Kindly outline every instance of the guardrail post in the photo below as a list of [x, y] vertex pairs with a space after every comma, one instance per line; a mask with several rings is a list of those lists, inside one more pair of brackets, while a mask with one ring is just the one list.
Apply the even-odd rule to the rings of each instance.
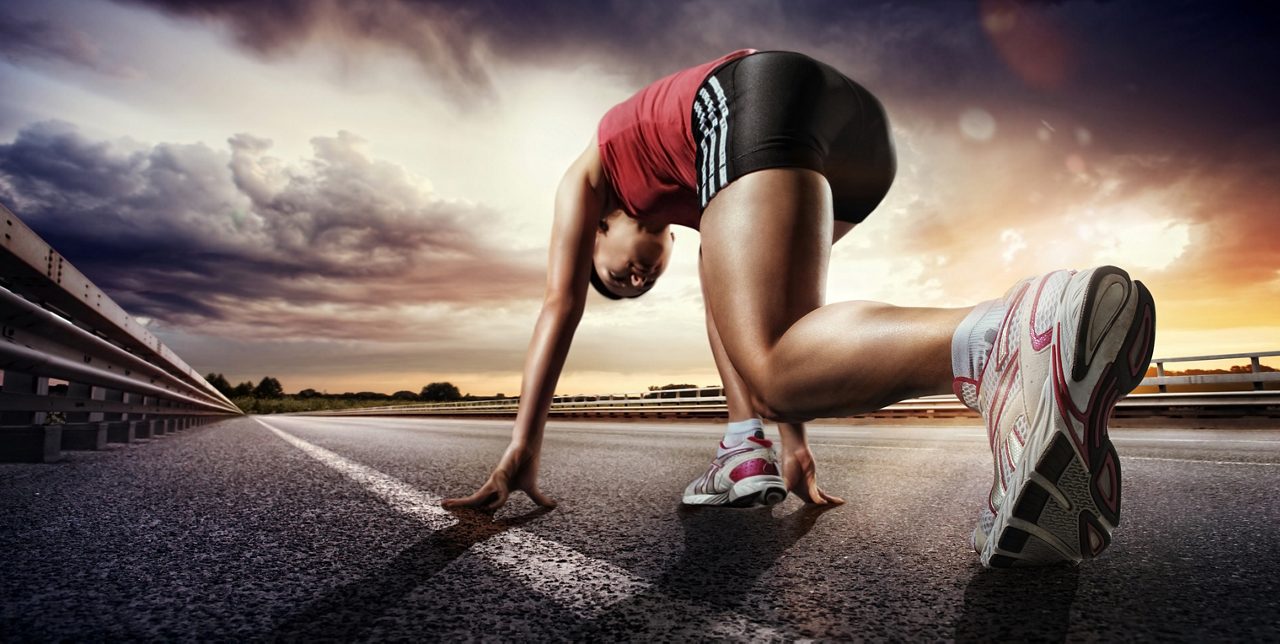
[[[1162, 362], [1156, 362], [1157, 377], [1162, 378], [1165, 376], [1164, 363]], [[1158, 387], [1158, 391], [1161, 393], [1167, 393], [1167, 385], [1161, 383]]]
[[[106, 423], [102, 422], [102, 412], [68, 412], [66, 416], [66, 422], [63, 427], [62, 438], [62, 448], [66, 450], [97, 450], [105, 448], [107, 440], [107, 430]], [[103, 388], [75, 382], [69, 382], [66, 399], [103, 400]]]
[[[141, 413], [131, 413], [126, 416], [132, 421], [134, 428], [134, 437], [140, 439], [150, 439], [152, 436], [152, 423], [150, 414], [145, 412]], [[125, 393], [125, 401], [145, 407], [151, 403], [151, 400], [145, 395], [134, 393]]]
[[[165, 431], [165, 427], [164, 416], [157, 413], [149, 413], [147, 417], [151, 424], [150, 428], [152, 437], [154, 438], [164, 435]], [[152, 402], [156, 402], [153, 398]]]
[[[61, 459], [62, 424], [48, 424], [48, 413], [39, 411], [0, 411], [0, 425], [6, 426], [0, 429], [0, 461], [39, 462], [53, 462]], [[48, 396], [48, 378], [5, 369], [3, 384], [0, 391]]]
[[[1250, 356], [1251, 364], [1251, 371], [1253, 374], [1257, 374], [1261, 373], [1260, 356]], [[1259, 391], [1264, 390], [1264, 383], [1260, 380], [1253, 380], [1252, 385], [1254, 390]]]
[[[128, 416], [132, 419], [138, 419], [138, 424], [133, 426], [133, 436], [139, 438], [150, 438], [155, 437], [155, 430], [156, 426], [155, 415], [148, 410], [139, 414], [132, 414]], [[149, 396], [144, 396], [140, 393], [132, 393], [126, 395], [135, 402], [144, 407], [150, 407], [155, 405], [156, 399]]]
[[[129, 443], [133, 441], [135, 433], [134, 425], [126, 419], [127, 414], [120, 412], [104, 412], [104, 419], [107, 423], [107, 441], [117, 443]], [[126, 401], [126, 395], [124, 391], [116, 389], [106, 389], [104, 399], [108, 401], [123, 403]]]

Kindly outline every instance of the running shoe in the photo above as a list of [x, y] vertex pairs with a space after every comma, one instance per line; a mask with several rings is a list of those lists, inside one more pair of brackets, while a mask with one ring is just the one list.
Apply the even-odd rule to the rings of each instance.
[[1104, 266], [1080, 272], [1060, 271], [1021, 281], [1005, 294], [1007, 310], [978, 379], [956, 378], [955, 389], [959, 398], [984, 416], [994, 460], [994, 481], [971, 541], [985, 567], [1006, 567], [1080, 561], [1098, 556], [1109, 544], [1120, 517], [1121, 473], [1119, 458], [1106, 430], [1115, 403], [1142, 382], [1151, 358], [1154, 344], [1155, 304], [1147, 288], [1118, 267]]
[[779, 473], [778, 459], [771, 440], [765, 440], [763, 431], [757, 431], [754, 436], [749, 436], [740, 444], [722, 454], [712, 461], [707, 472], [687, 486], [683, 496], [683, 503], [691, 505], [717, 505], [739, 507], [747, 507], [761, 505], [771, 506], [783, 501], [787, 494], [785, 484]]

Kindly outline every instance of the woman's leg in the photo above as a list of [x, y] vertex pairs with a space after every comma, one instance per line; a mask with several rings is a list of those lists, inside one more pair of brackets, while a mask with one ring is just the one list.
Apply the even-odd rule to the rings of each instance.
[[[762, 401], [751, 392], [730, 361], [725, 351], [710, 310], [710, 303], [705, 290], [706, 282], [703, 278], [703, 295], [706, 306], [706, 321], [709, 341], [717, 370], [720, 375], [731, 424], [762, 417], [777, 421], [782, 444], [780, 453], [783, 466], [783, 477], [788, 489], [806, 503], [816, 504], [843, 503], [842, 499], [823, 490], [818, 486], [816, 476], [816, 464], [808, 445], [805, 425], [801, 422], [789, 422], [778, 417], [773, 412], [764, 406]], [[832, 245], [843, 237], [854, 227], [852, 223], [836, 220], [833, 225]], [[699, 261], [700, 278], [702, 271], [701, 255]]]
[[[706, 280], [702, 273], [701, 254], [699, 260], [700, 281], [703, 286], [703, 293], [709, 342], [713, 356], [714, 363], [720, 376], [728, 410], [729, 422], [737, 422], [757, 417], [761, 417], [779, 422], [784, 440], [790, 436], [804, 436], [804, 427], [800, 418], [793, 422], [787, 422], [762, 405], [763, 401], [752, 393], [734, 367], [725, 352], [710, 309], [710, 302], [705, 289]], [[836, 243], [854, 228], [855, 224], [843, 221], [835, 220], [833, 226], [832, 244]]]
[[746, 174], [721, 190], [704, 211], [701, 223], [704, 289], [727, 357], [750, 391], [779, 416], [797, 418], [830, 417], [870, 411], [909, 397], [951, 392], [950, 344], [954, 330], [970, 309], [905, 308], [870, 302], [844, 302], [822, 306], [833, 229], [830, 190], [823, 175], [803, 168], [774, 168]]
[[[970, 366], [972, 393], [963, 396], [986, 420], [995, 466], [992, 488], [973, 534], [973, 543], [985, 567], [1057, 563], [1095, 557], [1107, 547], [1119, 518], [1121, 483], [1119, 459], [1105, 430], [1115, 402], [1140, 383], [1154, 347], [1155, 307], [1149, 291], [1119, 268], [1106, 266], [1080, 271], [1058, 271], [1021, 281], [1007, 295], [1008, 309], [908, 309], [867, 302], [842, 302], [821, 307], [820, 297], [829, 252], [827, 180], [814, 171], [789, 168], [748, 173], [720, 191], [705, 210], [701, 222], [706, 290], [725, 351], [748, 387], [769, 406], [791, 415], [828, 416], [870, 410], [909, 396], [946, 392], [952, 379], [951, 345], [956, 328], [970, 313], [1004, 319], [996, 326], [969, 330], [994, 333], [996, 360]], [[1035, 414], [1039, 405], [1060, 413]], [[981, 347], [970, 334], [969, 348]], [[991, 377], [997, 386], [981, 387]]]
[[738, 422], [761, 416], [770, 416], [758, 409], [755, 398], [733, 366], [724, 350], [723, 345], [710, 310], [710, 301], [706, 292], [706, 279], [702, 275], [702, 262], [700, 256], [699, 261], [700, 281], [702, 285], [708, 338], [716, 368], [720, 376], [728, 410], [729, 422]]

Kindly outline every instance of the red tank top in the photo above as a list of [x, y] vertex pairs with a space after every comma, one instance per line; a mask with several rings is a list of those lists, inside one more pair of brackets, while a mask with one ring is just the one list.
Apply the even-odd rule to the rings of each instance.
[[667, 213], [674, 221], [696, 228], [700, 216], [695, 173], [695, 149], [691, 126], [691, 112], [696, 91], [709, 73], [721, 64], [754, 53], [755, 49], [741, 49], [709, 62], [677, 72], [653, 82], [625, 101], [611, 108], [599, 122], [597, 134], [603, 168], [625, 211], [633, 217], [643, 217], [659, 212]]

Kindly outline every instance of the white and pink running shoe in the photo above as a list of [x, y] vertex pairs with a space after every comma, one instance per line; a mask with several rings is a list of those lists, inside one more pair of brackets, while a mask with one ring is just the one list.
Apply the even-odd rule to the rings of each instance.
[[1107, 424], [1116, 402], [1139, 384], [1148, 368], [1154, 346], [1155, 306], [1148, 289], [1119, 268], [1104, 266], [1080, 272], [1058, 271], [1019, 282], [1005, 294], [1006, 313], [997, 330], [992, 347], [977, 379], [955, 378], [956, 396], [984, 416], [995, 463], [993, 484], [972, 538], [984, 567], [1039, 565], [1097, 557], [1109, 544], [1120, 515], [1121, 473], [1118, 456], [1107, 434]]
[[761, 505], [772, 506], [784, 500], [787, 493], [785, 484], [779, 473], [778, 460], [771, 441], [764, 438], [763, 432], [757, 431], [754, 436], [749, 436], [738, 446], [730, 449], [712, 461], [707, 472], [687, 486], [683, 496], [683, 503], [691, 505], [725, 505], [737, 507], [747, 507]]

